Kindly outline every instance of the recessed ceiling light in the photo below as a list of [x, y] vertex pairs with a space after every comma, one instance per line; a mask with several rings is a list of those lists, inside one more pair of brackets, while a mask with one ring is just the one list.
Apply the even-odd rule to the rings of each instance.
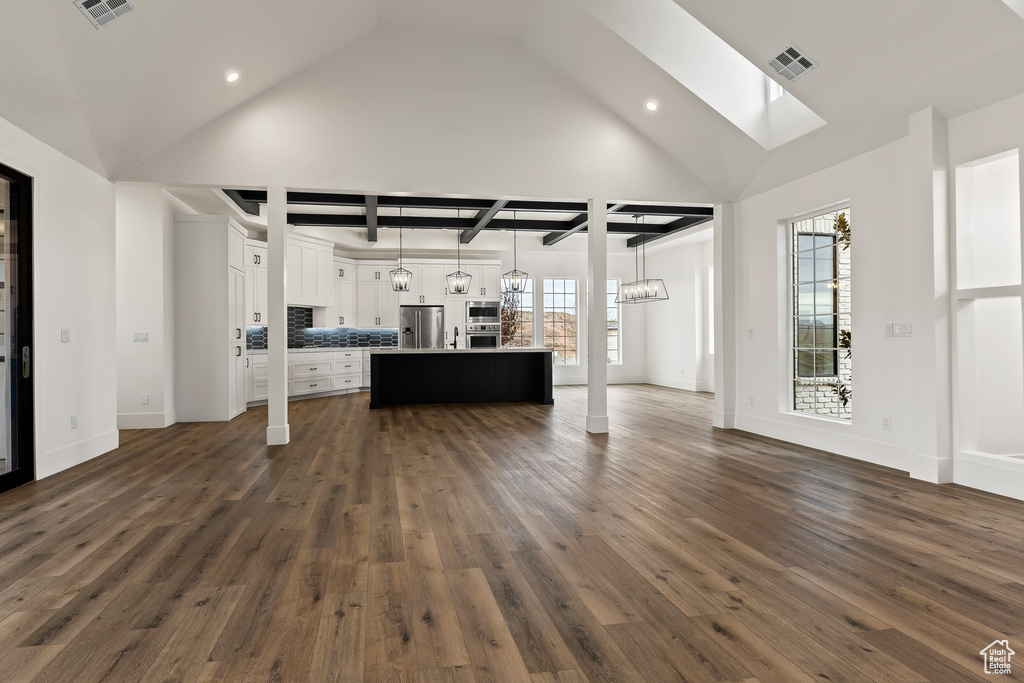
[[238, 81], [240, 77], [239, 72], [233, 71], [228, 73], [225, 77], [225, 81], [228, 83], [234, 83]]
[[645, 103], [645, 108], [649, 111], [653, 112], [657, 111], [659, 107], [658, 103], [652, 100], [650, 100]]

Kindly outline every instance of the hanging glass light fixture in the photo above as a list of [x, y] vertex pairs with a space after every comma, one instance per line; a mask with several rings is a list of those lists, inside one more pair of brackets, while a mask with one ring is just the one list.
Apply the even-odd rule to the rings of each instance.
[[409, 291], [411, 285], [412, 273], [403, 267], [402, 262], [403, 251], [402, 244], [402, 234], [403, 226], [402, 209], [400, 206], [400, 240], [399, 267], [390, 271], [390, 276], [392, 284], [393, 290], [397, 292], [405, 292]]
[[456, 229], [457, 245], [457, 270], [451, 273], [446, 276], [448, 292], [456, 295], [468, 293], [471, 281], [471, 275], [461, 270], [461, 210], [457, 210], [457, 225]]
[[507, 272], [502, 275], [504, 290], [514, 293], [522, 293], [526, 290], [528, 278], [528, 273], [518, 270], [517, 263], [517, 216], [514, 210], [513, 215], [514, 257], [514, 267], [512, 271]]
[[[635, 248], [635, 281], [620, 285], [615, 301], [617, 303], [642, 303], [652, 301], [667, 300], [669, 297], [663, 279], [646, 278], [646, 234], [644, 221], [644, 227], [641, 231], [641, 241]], [[638, 253], [643, 249], [642, 260], [642, 272], [638, 264]], [[635, 224], [639, 222], [642, 216], [638, 214], [634, 216]]]

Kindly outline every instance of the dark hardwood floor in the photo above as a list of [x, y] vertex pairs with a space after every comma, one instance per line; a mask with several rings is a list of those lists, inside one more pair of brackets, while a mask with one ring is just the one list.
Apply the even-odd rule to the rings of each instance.
[[1024, 661], [1024, 503], [954, 486], [932, 486], [891, 470], [749, 435], [710, 429], [711, 396], [645, 386], [610, 388], [611, 436], [587, 436], [584, 431], [585, 388], [557, 388], [553, 407], [528, 404], [402, 407], [368, 411], [368, 393], [291, 403], [292, 444], [265, 447], [266, 408], [256, 408], [229, 423], [179, 424], [164, 430], [122, 432], [121, 448], [81, 466], [0, 496], [0, 680], [54, 683], [100, 681], [373, 681], [578, 683], [584, 681], [985, 681], [980, 649], [1007, 637]]

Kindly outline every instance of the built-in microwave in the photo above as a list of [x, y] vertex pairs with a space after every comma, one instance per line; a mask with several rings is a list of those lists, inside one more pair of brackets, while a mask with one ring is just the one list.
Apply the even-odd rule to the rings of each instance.
[[500, 324], [500, 301], [466, 301], [466, 321], [467, 325], [480, 324]]

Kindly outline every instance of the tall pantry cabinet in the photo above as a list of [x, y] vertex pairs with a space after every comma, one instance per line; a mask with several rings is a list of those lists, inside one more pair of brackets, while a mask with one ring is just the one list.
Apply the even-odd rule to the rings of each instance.
[[175, 218], [174, 243], [175, 375], [177, 421], [226, 421], [245, 411], [244, 368], [246, 362], [244, 253], [245, 231], [230, 217], [178, 214]]

